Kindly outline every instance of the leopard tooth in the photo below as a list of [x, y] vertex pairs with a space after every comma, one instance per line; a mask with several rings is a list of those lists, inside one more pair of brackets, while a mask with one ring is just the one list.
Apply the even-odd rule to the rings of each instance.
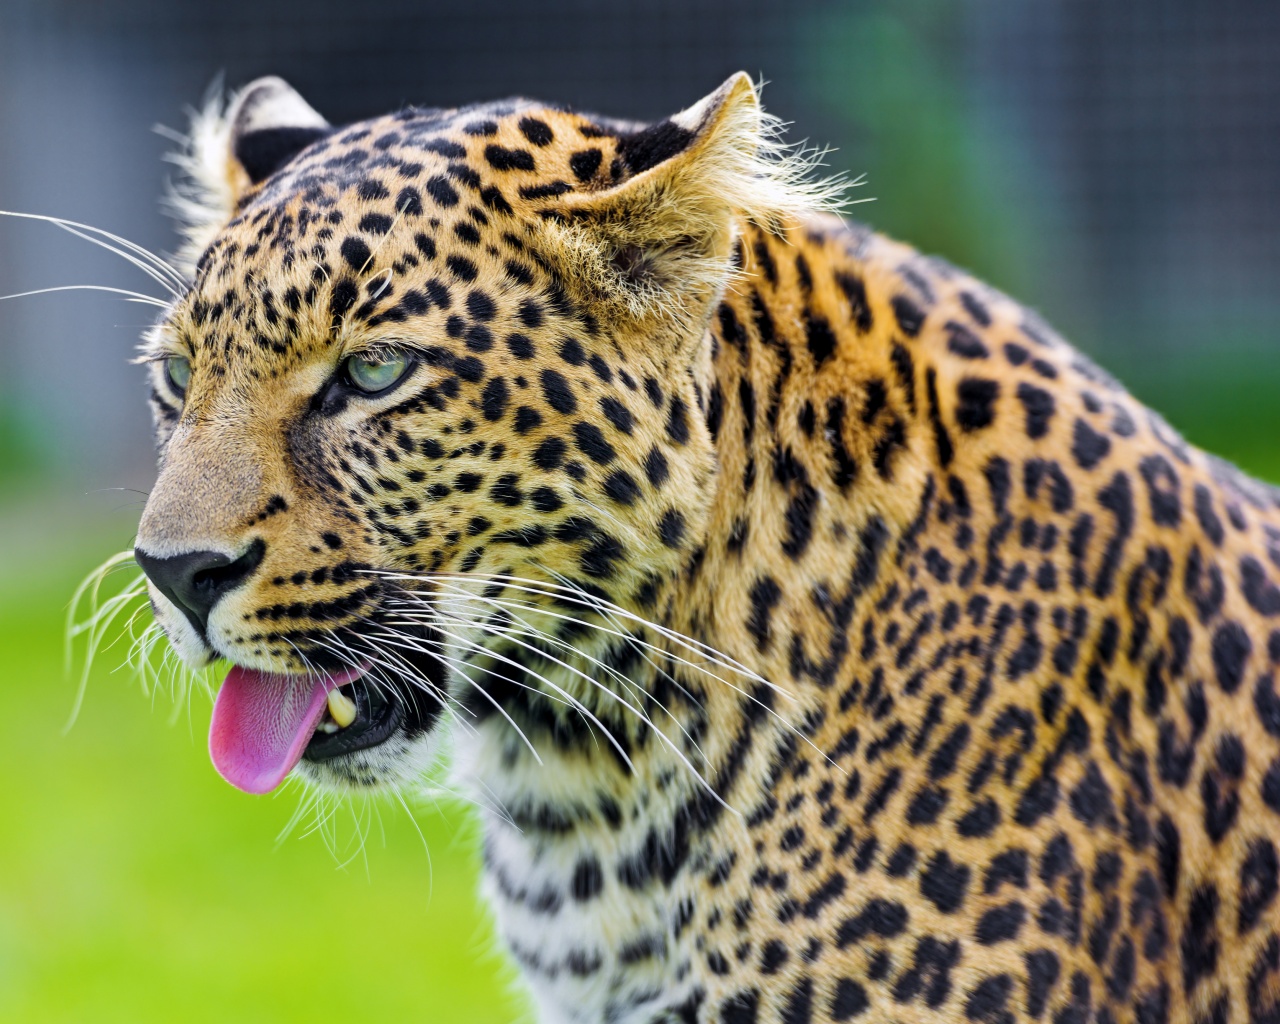
[[345, 728], [353, 723], [357, 716], [357, 709], [355, 703], [348, 697], [335, 688], [329, 691], [327, 696], [328, 708], [330, 715], [340, 728]]

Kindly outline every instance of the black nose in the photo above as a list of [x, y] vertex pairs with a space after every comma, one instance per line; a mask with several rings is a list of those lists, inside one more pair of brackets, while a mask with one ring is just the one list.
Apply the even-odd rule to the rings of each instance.
[[134, 558], [147, 576], [166, 597], [183, 612], [203, 638], [210, 612], [221, 597], [244, 582], [261, 563], [265, 550], [265, 543], [257, 538], [243, 554], [234, 559], [220, 553], [209, 551], [197, 551], [169, 557], [157, 557], [135, 547]]

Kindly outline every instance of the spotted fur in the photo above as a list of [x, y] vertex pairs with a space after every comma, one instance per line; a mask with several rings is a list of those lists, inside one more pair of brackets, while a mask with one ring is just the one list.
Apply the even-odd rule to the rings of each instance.
[[[760, 150], [762, 121], [751, 85], [740, 76], [682, 116], [643, 127], [520, 100], [457, 110], [412, 110], [334, 130], [277, 79], [251, 86], [231, 113], [202, 124], [207, 145], [190, 156], [205, 191], [187, 192], [195, 281], [150, 338], [161, 471], [140, 528], [138, 547], [158, 554], [264, 546], [252, 578], [218, 602], [203, 636], [155, 591], [156, 613], [182, 655], [294, 672], [334, 663], [336, 637], [397, 637], [397, 620], [458, 636], [444, 703], [378, 749], [307, 772], [320, 785], [408, 784], [434, 756], [442, 722], [451, 721], [455, 771], [483, 809], [485, 885], [506, 942], [546, 1022], [966, 1021], [1140, 1024], [1280, 1021], [1280, 690], [1280, 494], [1193, 447], [1025, 309], [953, 267], [806, 205], [792, 169]], [[383, 345], [413, 355], [415, 371], [386, 396], [356, 396], [335, 378], [343, 357]], [[194, 373], [182, 402], [157, 361], [185, 354]]]

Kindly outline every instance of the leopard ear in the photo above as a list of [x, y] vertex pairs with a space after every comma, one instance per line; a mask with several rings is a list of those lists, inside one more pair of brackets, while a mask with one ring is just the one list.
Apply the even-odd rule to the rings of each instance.
[[775, 231], [806, 211], [833, 205], [840, 186], [808, 181], [815, 160], [778, 142], [778, 122], [762, 111], [756, 89], [748, 75], [740, 72], [693, 106], [664, 121], [618, 137], [612, 177], [625, 179], [602, 190], [565, 195], [560, 217], [550, 216], [548, 226], [565, 276], [588, 302], [609, 304], [615, 314], [620, 306], [638, 321], [671, 320], [700, 332], [732, 270], [732, 254], [740, 222], [750, 221]]
[[286, 164], [305, 147], [332, 131], [327, 121], [279, 77], [263, 77], [242, 88], [224, 105], [220, 90], [215, 91], [193, 118], [184, 149], [168, 158], [185, 173], [185, 180], [174, 183], [166, 204], [179, 221], [184, 243], [178, 255], [179, 265], [190, 273], [195, 261], [222, 228], [230, 221], [246, 192]]
[[257, 79], [238, 93], [226, 116], [230, 124], [229, 140], [230, 158], [251, 184], [258, 184], [288, 162], [304, 148], [330, 131], [329, 123], [283, 80], [276, 76]]

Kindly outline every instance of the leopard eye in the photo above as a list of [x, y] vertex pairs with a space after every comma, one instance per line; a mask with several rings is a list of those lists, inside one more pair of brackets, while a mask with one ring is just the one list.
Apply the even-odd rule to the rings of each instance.
[[184, 396], [191, 377], [191, 363], [186, 357], [172, 356], [165, 360], [165, 371], [169, 384], [178, 395]]
[[371, 394], [386, 390], [401, 380], [411, 368], [412, 362], [408, 356], [400, 353], [368, 353], [350, 356], [345, 363], [346, 374], [352, 385], [361, 391]]

